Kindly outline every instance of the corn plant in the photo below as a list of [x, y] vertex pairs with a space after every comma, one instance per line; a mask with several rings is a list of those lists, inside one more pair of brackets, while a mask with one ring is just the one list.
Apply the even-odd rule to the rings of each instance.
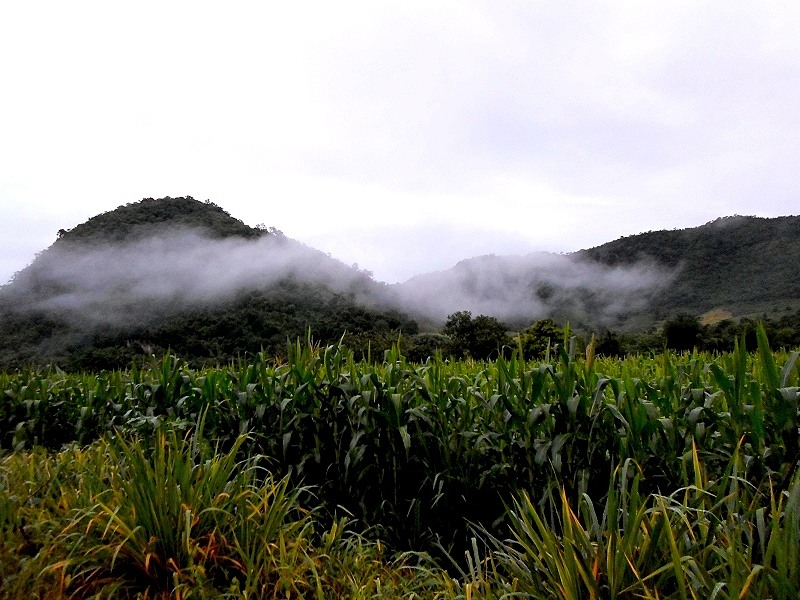
[[[760, 490], [771, 480], [777, 502], [789, 488], [798, 459], [800, 367], [797, 353], [771, 352], [762, 331], [757, 353], [748, 355], [742, 342], [730, 354], [672, 353], [613, 360], [594, 356], [591, 343], [585, 356], [579, 356], [568, 334], [541, 362], [526, 362], [519, 351], [493, 361], [448, 361], [439, 356], [420, 364], [409, 363], [395, 347], [378, 363], [359, 362], [343, 344], [320, 347], [309, 340], [288, 345], [285, 361], [261, 354], [233, 365], [196, 370], [170, 355], [127, 371], [72, 374], [53, 369], [34, 369], [0, 375], [0, 448], [19, 453], [42, 445], [54, 453], [72, 442], [82, 446], [112, 434], [150, 447], [166, 428], [180, 434], [195, 429], [203, 418], [205, 435], [221, 457], [235, 450], [236, 463], [258, 455], [279, 481], [286, 477], [291, 487], [313, 486], [320, 514], [329, 525], [346, 513], [357, 525], [396, 549], [412, 549], [459, 557], [471, 549], [470, 521], [499, 535], [509, 517], [505, 506], [523, 490], [549, 523], [562, 512], [558, 501], [563, 488], [576, 515], [582, 513], [574, 498], [590, 498], [597, 516], [605, 511], [608, 479], [618, 465], [631, 461], [642, 473], [637, 485], [641, 497], [668, 497], [688, 483], [694, 454], [701, 461], [709, 482], [723, 479], [735, 455], [745, 466], [737, 477]], [[665, 499], [667, 514], [673, 515], [672, 502]]]

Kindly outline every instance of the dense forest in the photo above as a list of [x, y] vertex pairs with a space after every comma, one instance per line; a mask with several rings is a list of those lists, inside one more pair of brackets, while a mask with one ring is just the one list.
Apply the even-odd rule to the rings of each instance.
[[445, 315], [462, 310], [495, 316], [515, 330], [526, 328], [535, 318], [550, 318], [561, 323], [570, 322], [574, 328], [589, 332], [610, 329], [625, 332], [642, 332], [684, 312], [707, 321], [725, 319], [777, 317], [795, 313], [800, 307], [800, 216], [775, 218], [737, 217], [722, 218], [697, 228], [650, 232], [619, 239], [594, 248], [563, 255], [540, 253], [523, 256], [481, 256], [465, 260], [445, 271], [421, 275], [401, 284], [401, 288], [415, 293], [420, 308], [445, 307], [437, 316], [443, 323]]
[[146, 234], [154, 227], [168, 226], [174, 228], [182, 226], [201, 227], [212, 237], [231, 237], [254, 238], [262, 235], [280, 233], [275, 230], [268, 231], [264, 228], [253, 228], [233, 217], [222, 208], [210, 201], [200, 202], [189, 196], [180, 198], [147, 198], [138, 202], [125, 204], [111, 211], [101, 213], [72, 229], [59, 231], [57, 244], [110, 241], [121, 241]]
[[[103, 213], [68, 231], [61, 230], [57, 240], [0, 292], [0, 365], [7, 368], [33, 363], [54, 363], [68, 369], [121, 367], [172, 350], [198, 364], [228, 362], [262, 350], [284, 355], [287, 341], [305, 338], [311, 330], [316, 340], [327, 342], [346, 338], [368, 352], [372, 338], [386, 346], [401, 333], [416, 334], [416, 322], [393, 308], [373, 301], [381, 287], [365, 273], [288, 238], [275, 228], [249, 227], [214, 204], [187, 198], [146, 199]], [[274, 269], [268, 273], [248, 263], [256, 260]], [[232, 265], [225, 261], [229, 253], [247, 264]], [[238, 272], [235, 280], [226, 277], [233, 271]]]

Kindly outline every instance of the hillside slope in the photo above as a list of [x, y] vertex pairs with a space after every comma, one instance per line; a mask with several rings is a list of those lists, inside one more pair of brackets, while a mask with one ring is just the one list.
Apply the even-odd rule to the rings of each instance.
[[404, 283], [390, 286], [375, 282], [370, 275], [288, 237], [275, 229], [249, 227], [213, 203], [186, 198], [145, 199], [99, 215], [68, 231], [60, 230], [58, 239], [0, 291], [0, 369], [34, 363], [53, 363], [73, 369], [124, 366], [134, 360], [170, 349], [195, 362], [224, 362], [263, 349], [279, 354], [285, 351], [286, 340], [305, 337], [309, 328], [318, 342], [333, 342], [345, 335], [358, 351], [379, 353], [402, 334], [414, 334], [422, 321], [427, 332], [440, 328], [449, 314], [465, 310], [496, 317], [517, 331], [546, 316], [588, 333], [606, 330], [641, 331], [680, 313], [779, 317], [800, 309], [800, 217], [728, 217], [691, 229], [642, 233], [568, 255], [540, 253], [523, 256], [481, 256], [462, 261], [449, 270], [417, 276]]
[[800, 216], [774, 218], [738, 217], [721, 218], [698, 228], [651, 232], [623, 238], [594, 248], [565, 255], [539, 253], [522, 256], [483, 256], [462, 261], [449, 270], [418, 276], [396, 287], [406, 306], [432, 319], [443, 320], [445, 315], [459, 309], [499, 317], [515, 328], [521, 327], [546, 316], [591, 331], [601, 329], [641, 330], [680, 312], [699, 316], [713, 310], [734, 316], [787, 314], [800, 307]]
[[71, 230], [59, 232], [59, 238], [0, 291], [0, 368], [45, 361], [73, 368], [123, 367], [136, 357], [171, 350], [196, 361], [224, 362], [263, 349], [279, 354], [285, 351], [287, 339], [305, 338], [309, 327], [317, 341], [337, 341], [344, 333], [362, 338], [365, 345], [378, 338], [396, 339], [397, 331], [416, 332], [416, 323], [379, 300], [382, 286], [360, 271], [272, 230], [249, 227], [217, 206], [187, 198], [145, 199], [97, 216]]
[[514, 329], [521, 329], [542, 318], [552, 318], [560, 322], [570, 321], [575, 326], [587, 329], [622, 326], [633, 313], [645, 310], [652, 297], [669, 284], [673, 275], [670, 270], [652, 263], [610, 267], [596, 262], [581, 260], [573, 256], [541, 253], [522, 256], [482, 256], [462, 261], [449, 270], [418, 276], [398, 286], [397, 291], [403, 305], [415, 313], [442, 322], [447, 315], [459, 310], [468, 310], [475, 314], [496, 316]]
[[650, 232], [621, 239], [577, 253], [578, 257], [613, 267], [634, 265], [644, 260], [667, 266], [677, 272], [673, 283], [652, 299], [648, 308], [652, 311], [673, 314], [681, 311], [699, 315], [713, 309], [724, 309], [735, 315], [782, 311], [788, 306], [794, 306], [800, 298], [800, 216], [765, 218], [736, 216], [718, 219], [700, 227], [673, 231]]

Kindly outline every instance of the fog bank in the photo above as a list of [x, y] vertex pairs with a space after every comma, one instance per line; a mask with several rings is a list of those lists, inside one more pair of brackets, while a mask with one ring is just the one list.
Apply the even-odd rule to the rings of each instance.
[[654, 294], [669, 284], [674, 274], [652, 263], [642, 263], [628, 267], [611, 267], [569, 255], [536, 253], [523, 256], [484, 256], [462, 261], [450, 270], [416, 277], [397, 287], [402, 304], [410, 310], [434, 320], [443, 321], [447, 315], [460, 310], [497, 317], [510, 323], [525, 324], [544, 317], [577, 320], [595, 325], [611, 325], [626, 314], [643, 309]]
[[[546, 317], [594, 326], [618, 326], [627, 315], [645, 308], [649, 300], [669, 283], [673, 274], [652, 263], [612, 268], [573, 256], [541, 253], [519, 256], [484, 256], [462, 261], [451, 269], [415, 277], [402, 284], [390, 285], [375, 282], [369, 274], [280, 234], [267, 234], [255, 239], [209, 237], [202, 229], [156, 230], [134, 241], [110, 243], [59, 240], [1, 290], [5, 302], [19, 311], [40, 313], [83, 326], [120, 326], [145, 323], [192, 309], [211, 307], [249, 291], [268, 290], [289, 283], [323, 285], [368, 307], [393, 308], [429, 322], [433, 326], [443, 325], [447, 315], [463, 310], [496, 317], [516, 328]], [[309, 293], [309, 287], [292, 293]]]
[[369, 299], [368, 288], [372, 283], [368, 274], [347, 266], [323, 253], [280, 235], [267, 235], [251, 240], [234, 237], [215, 239], [208, 237], [202, 230], [178, 229], [123, 243], [86, 243], [59, 241], [40, 255], [31, 266], [17, 274], [4, 291], [17, 310], [46, 312], [67, 319], [99, 324], [117, 324], [146, 319], [154, 313], [171, 312], [205, 306], [230, 299], [243, 292], [268, 289], [279, 282], [321, 283], [338, 292], [351, 294], [366, 303]]

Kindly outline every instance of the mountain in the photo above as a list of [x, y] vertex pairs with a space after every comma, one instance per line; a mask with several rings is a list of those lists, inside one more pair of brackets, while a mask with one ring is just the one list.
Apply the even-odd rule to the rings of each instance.
[[214, 204], [187, 198], [144, 199], [92, 218], [71, 230], [60, 230], [58, 239], [0, 290], [0, 368], [47, 362], [73, 369], [124, 366], [137, 357], [169, 349], [196, 362], [223, 362], [263, 349], [278, 354], [285, 352], [287, 339], [304, 338], [310, 328], [316, 341], [331, 342], [348, 333], [354, 344], [379, 348], [381, 339], [396, 340], [399, 332], [416, 333], [417, 323], [382, 300], [385, 285], [376, 283], [369, 275], [287, 237], [276, 229], [250, 228]]
[[252, 239], [277, 231], [249, 227], [240, 220], [236, 219], [219, 206], [209, 201], [201, 202], [190, 197], [168, 198], [156, 199], [150, 198], [120, 206], [113, 210], [95, 216], [71, 230], [60, 230], [58, 244], [90, 242], [94, 243], [119, 242], [151, 236], [158, 232], [181, 227], [202, 229], [209, 237], [216, 238], [234, 237]]
[[499, 317], [514, 328], [524, 327], [536, 319], [548, 317], [591, 331], [607, 328], [639, 331], [680, 313], [706, 317], [775, 316], [797, 310], [800, 306], [800, 216], [765, 218], [735, 216], [718, 219], [697, 228], [642, 233], [567, 255], [539, 253], [522, 256], [483, 256], [462, 261], [449, 270], [417, 276], [397, 287], [409, 310], [439, 320], [458, 309]]
[[421, 275], [396, 285], [374, 282], [371, 275], [287, 237], [275, 228], [249, 227], [213, 203], [186, 198], [144, 199], [96, 216], [70, 230], [61, 230], [57, 240], [0, 290], [0, 369], [49, 362], [69, 369], [117, 367], [169, 350], [198, 364], [224, 362], [263, 349], [278, 355], [286, 351], [286, 341], [305, 337], [310, 329], [315, 340], [326, 344], [345, 338], [357, 353], [379, 355], [402, 335], [414, 345], [420, 322], [426, 332], [440, 329], [449, 315], [461, 311], [493, 316], [517, 331], [544, 317], [569, 323], [580, 332], [643, 331], [683, 313], [708, 320], [748, 316], [779, 317], [800, 309], [800, 217], [760, 218], [739, 216], [719, 219], [698, 228], [642, 233], [568, 255], [540, 253], [523, 256], [484, 256], [463, 260], [449, 270]]

